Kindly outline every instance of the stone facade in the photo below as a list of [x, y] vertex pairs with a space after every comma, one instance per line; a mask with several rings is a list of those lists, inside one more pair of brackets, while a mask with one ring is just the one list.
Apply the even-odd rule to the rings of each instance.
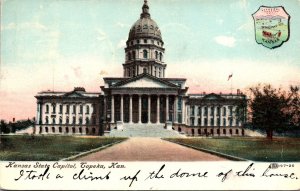
[[164, 125], [166, 129], [178, 131], [180, 133], [192, 136], [241, 136], [245, 134], [243, 127], [244, 119], [239, 119], [236, 114], [238, 109], [242, 109], [245, 115], [245, 108], [240, 108], [241, 103], [246, 103], [246, 96], [239, 91], [235, 94], [208, 94], [204, 93], [200, 94], [188, 94], [188, 89], [185, 78], [165, 78], [166, 65], [163, 60], [163, 56], [165, 52], [164, 45], [159, 28], [155, 21], [151, 19], [147, 2], [145, 0], [140, 18], [130, 29], [129, 36], [126, 44], [125, 53], [126, 57], [123, 66], [123, 77], [110, 77], [104, 78], [104, 84], [101, 88], [101, 92], [97, 93], [90, 93], [85, 91], [84, 88], [76, 88], [70, 92], [41, 92], [36, 96], [37, 100], [37, 116], [36, 133], [45, 134], [86, 135], [100, 135], [109, 134], [113, 130], [122, 130], [127, 127], [141, 127], [141, 125], [152, 127], [156, 125], [160, 126]]

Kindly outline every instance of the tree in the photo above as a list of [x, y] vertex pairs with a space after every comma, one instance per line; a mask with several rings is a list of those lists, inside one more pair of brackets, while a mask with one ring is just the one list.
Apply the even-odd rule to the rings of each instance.
[[[286, 92], [280, 88], [277, 89], [268, 84], [263, 86], [259, 84], [257, 86], [250, 88], [250, 92], [252, 96], [248, 103], [249, 107], [249, 113], [251, 122], [253, 127], [259, 129], [266, 130], [267, 138], [272, 139], [274, 130], [279, 132], [284, 131], [298, 123], [299, 125], [299, 94], [298, 96], [299, 88], [291, 87], [289, 92]], [[296, 117], [297, 115], [298, 112], [298, 117]]]

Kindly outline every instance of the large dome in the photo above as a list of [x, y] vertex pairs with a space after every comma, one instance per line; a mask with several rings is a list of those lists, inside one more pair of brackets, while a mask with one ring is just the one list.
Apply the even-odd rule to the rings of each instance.
[[129, 34], [128, 41], [134, 40], [135, 39], [144, 38], [146, 37], [155, 39], [160, 40], [162, 41], [160, 29], [155, 21], [151, 19], [149, 11], [149, 8], [147, 4], [147, 2], [146, 0], [142, 8], [143, 11], [139, 20], [137, 20], [131, 28]]

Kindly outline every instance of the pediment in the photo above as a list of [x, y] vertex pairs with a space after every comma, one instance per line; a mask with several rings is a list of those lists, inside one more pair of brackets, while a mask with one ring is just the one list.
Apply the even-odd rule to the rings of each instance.
[[67, 93], [63, 96], [65, 97], [72, 98], [85, 97], [79, 93], [75, 92], [68, 92], [70, 93]]
[[114, 87], [123, 88], [171, 88], [178, 87], [174, 84], [163, 80], [164, 79], [155, 78], [151, 76], [147, 75], [142, 75], [144, 76], [141, 76], [127, 80], [120, 82], [114, 85]]
[[205, 96], [204, 99], [213, 100], [221, 99], [223, 98], [219, 95], [215, 94], [209, 94]]

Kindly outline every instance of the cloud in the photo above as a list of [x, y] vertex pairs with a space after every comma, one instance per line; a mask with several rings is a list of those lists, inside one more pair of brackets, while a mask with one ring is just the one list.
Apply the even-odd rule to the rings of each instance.
[[44, 25], [38, 22], [25, 22], [18, 24], [14, 23], [10, 23], [6, 25], [2, 26], [1, 25], [1, 30], [25, 30], [23, 29], [39, 30], [43, 31], [47, 30], [47, 27]]
[[234, 37], [230, 36], [218, 36], [214, 38], [215, 42], [221, 45], [232, 48], [233, 47], [235, 46], [236, 39]]
[[127, 40], [126, 39], [122, 39], [122, 41], [121, 39], [117, 45], [117, 48], [120, 49], [121, 48], [125, 48], [126, 46], [126, 42]]
[[121, 28], [129, 28], [130, 26], [130, 25], [119, 22], [118, 21], [115, 25]]

